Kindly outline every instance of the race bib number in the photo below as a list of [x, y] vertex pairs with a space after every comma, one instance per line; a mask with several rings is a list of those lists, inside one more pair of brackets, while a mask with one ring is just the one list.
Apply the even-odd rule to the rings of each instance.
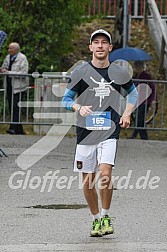
[[109, 111], [102, 112], [100, 111], [95, 111], [97, 112], [93, 112], [93, 114], [87, 116], [86, 119], [86, 129], [91, 130], [107, 130], [111, 128], [111, 112]]

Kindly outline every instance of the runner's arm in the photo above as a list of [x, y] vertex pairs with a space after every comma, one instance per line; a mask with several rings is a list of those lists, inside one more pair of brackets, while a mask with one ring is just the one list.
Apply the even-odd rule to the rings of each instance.
[[120, 119], [120, 126], [123, 128], [128, 128], [130, 125], [130, 117], [132, 112], [134, 111], [136, 103], [137, 103], [138, 93], [136, 88], [134, 84], [132, 84], [127, 90], [128, 93], [127, 98], [127, 102], [125, 110], [121, 118]]
[[74, 99], [77, 94], [77, 92], [69, 89], [66, 89], [62, 100], [62, 106], [66, 109], [74, 112], [77, 111], [79, 110], [77, 109], [79, 109], [81, 105], [76, 103], [75, 103]]

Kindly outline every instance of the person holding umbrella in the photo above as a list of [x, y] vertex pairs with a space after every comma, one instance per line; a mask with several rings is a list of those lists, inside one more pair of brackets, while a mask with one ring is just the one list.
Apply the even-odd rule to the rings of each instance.
[[[155, 84], [152, 82], [148, 82], [148, 84], [152, 91], [149, 97], [137, 108], [135, 112], [136, 116], [135, 120], [137, 128], [145, 127], [144, 126], [145, 122], [146, 114], [150, 107], [151, 106], [155, 104], [157, 99], [156, 95]], [[146, 65], [145, 61], [135, 61], [134, 64], [134, 74], [133, 79], [136, 80], [134, 79], [152, 80], [152, 75], [148, 72], [146, 70]], [[136, 138], [139, 133], [141, 139], [144, 140], [148, 140], [148, 134], [146, 129], [133, 129], [135, 130], [131, 133], [133, 134], [127, 139], [132, 139]], [[134, 81], [135, 86], [137, 87], [140, 83], [141, 82]]]

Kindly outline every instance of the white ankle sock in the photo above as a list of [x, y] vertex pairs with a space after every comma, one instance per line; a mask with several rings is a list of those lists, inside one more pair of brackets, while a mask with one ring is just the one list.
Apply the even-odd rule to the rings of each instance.
[[107, 210], [102, 208], [101, 215], [102, 217], [106, 215], [108, 215], [109, 211], [109, 209], [107, 209]]
[[97, 213], [99, 214], [93, 215], [93, 220], [98, 219], [98, 220], [101, 219], [100, 213]]

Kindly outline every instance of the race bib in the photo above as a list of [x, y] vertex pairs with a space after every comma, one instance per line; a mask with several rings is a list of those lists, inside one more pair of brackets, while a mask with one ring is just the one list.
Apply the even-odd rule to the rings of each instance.
[[93, 112], [93, 114], [87, 116], [86, 119], [86, 129], [91, 130], [107, 130], [111, 128], [111, 112], [109, 111], [102, 112], [100, 111], [95, 111], [97, 112]]

